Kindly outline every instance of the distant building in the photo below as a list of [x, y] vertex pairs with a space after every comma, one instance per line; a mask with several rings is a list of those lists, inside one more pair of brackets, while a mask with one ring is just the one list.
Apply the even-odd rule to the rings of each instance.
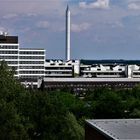
[[15, 70], [15, 77], [19, 79], [24, 84], [28, 86], [32, 84], [40, 86], [37, 82], [38, 79], [44, 79], [44, 84], [47, 84], [47, 88], [60, 88], [67, 87], [72, 88], [79, 91], [79, 90], [83, 91], [98, 87], [106, 86], [111, 87], [119, 87], [130, 88], [135, 85], [140, 83], [140, 61], [138, 60], [133, 61], [133, 60], [126, 61], [124, 60], [91, 60], [93, 61], [87, 60], [66, 60], [68, 61], [60, 60], [46, 60], [45, 49], [37, 48], [19, 48], [18, 36], [10, 36], [6, 33], [0, 33], [0, 60], [4, 60], [7, 62], [8, 66]]
[[44, 84], [47, 84], [47, 88], [58, 88], [69, 87], [74, 89], [75, 91], [78, 90], [84, 91], [92, 89], [96, 87], [116, 87], [131, 88], [136, 85], [140, 83], [140, 60], [46, 60], [45, 49], [37, 48], [19, 48], [18, 36], [10, 36], [4, 32], [0, 32], [0, 61], [4, 60], [7, 62], [8, 66], [15, 70], [15, 77], [19, 79], [23, 84], [27, 85], [39, 85], [37, 81], [39, 78], [44, 79]]
[[[44, 87], [49, 90], [65, 88], [69, 89], [75, 92], [80, 92], [85, 93], [86, 91], [101, 87], [116, 88], [123, 88], [127, 89], [129, 88], [133, 88], [135, 85], [140, 84], [140, 60], [72, 60], [68, 61], [56, 60], [47, 60], [45, 63], [45, 68]], [[39, 88], [39, 86], [41, 82], [39, 82], [38, 86]]]
[[80, 67], [80, 76], [88, 78], [89, 76], [89, 78], [93, 77], [98, 78], [125, 78], [123, 77], [130, 78], [140, 78], [140, 61], [138, 60], [106, 60], [81, 60]]
[[[140, 83], [140, 60], [71, 60], [71, 53], [70, 48], [71, 50], [70, 39], [70, 24], [71, 24], [69, 7], [67, 5], [66, 14], [66, 29], [65, 40], [66, 44], [65, 49], [65, 60], [46, 60], [45, 49], [37, 48], [19, 48], [18, 36], [9, 36], [7, 32], [0, 32], [0, 60], [4, 60], [7, 62], [8, 66], [15, 70], [15, 77], [19, 79], [24, 84], [28, 86], [29, 84], [36, 85], [39, 87], [41, 83], [41, 79], [44, 79], [44, 87], [49, 88], [58, 88], [69, 87], [75, 90], [79, 90], [83, 91], [92, 89], [96, 87], [116, 87], [131, 88], [136, 85]], [[36, 81], [39, 79], [39, 82]]]
[[33, 84], [37, 83], [37, 79], [41, 77], [43, 78], [45, 75], [45, 66], [44, 68], [45, 62], [45, 51], [44, 49], [36, 48], [20, 48], [19, 51], [19, 77], [20, 81], [24, 83], [25, 84], [29, 84], [27, 83], [33, 82]]
[[79, 72], [80, 62], [79, 60], [71, 60], [67, 61], [59, 60], [46, 60], [45, 65], [45, 77], [54, 78], [54, 77], [61, 78], [65, 78], [76, 77], [76, 75], [79, 76]]
[[85, 140], [140, 140], [140, 119], [111, 119], [109, 120], [88, 120], [86, 121], [85, 130]]
[[46, 60], [45, 65], [45, 77], [64, 77], [62, 78], [74, 77], [93, 78], [140, 78], [140, 61], [138, 60], [98, 60], [71, 60], [67, 61], [59, 60]]
[[8, 66], [10, 66], [14, 71], [15, 69], [15, 77], [18, 77], [19, 75], [18, 71], [19, 61], [18, 62], [19, 54], [19, 48], [18, 37], [16, 36], [8, 36], [6, 32], [0, 32], [0, 60], [5, 60], [7, 62]]
[[14, 70], [15, 70], [15, 77], [19, 79], [20, 79], [21, 82], [27, 85], [31, 85], [31, 83], [35, 85], [37, 85], [37, 79], [40, 77], [44, 77], [45, 75], [45, 66], [44, 68], [45, 60], [45, 49], [35, 48], [20, 48], [19, 46], [18, 37], [16, 36], [10, 36], [6, 33], [4, 32], [0, 32], [0, 61], [4, 60], [7, 62], [8, 66]]
[[[91, 91], [95, 89], [96, 88], [106, 87], [110, 88], [125, 89], [130, 89], [137, 85], [138, 84], [140, 84], [140, 78], [93, 78], [75, 77], [71, 77], [59, 78], [55, 77], [51, 78], [47, 77], [43, 79], [44, 88], [50, 90], [61, 89], [65, 89], [63, 88], [70, 90], [79, 95], [79, 94], [83, 94], [87, 92], [87, 91]], [[42, 82], [39, 79], [38, 86], [39, 87], [40, 87]]]

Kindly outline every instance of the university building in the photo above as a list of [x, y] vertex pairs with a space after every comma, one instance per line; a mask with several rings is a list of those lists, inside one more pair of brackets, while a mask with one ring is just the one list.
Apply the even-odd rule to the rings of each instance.
[[8, 66], [15, 70], [15, 77], [19, 79], [21, 82], [27, 86], [33, 84], [31, 85], [36, 85], [40, 88], [41, 81], [44, 81], [44, 87], [49, 89], [56, 88], [62, 88], [66, 87], [71, 88], [74, 90], [82, 90], [82, 91], [96, 87], [108, 86], [109, 87], [121, 87], [125, 88], [132, 87], [135, 85], [140, 83], [140, 60], [135, 60], [137, 61], [131, 60], [71, 60], [70, 56], [71, 54], [70, 37], [71, 39], [70, 28], [71, 28], [70, 23], [70, 11], [68, 6], [66, 12], [66, 26], [65, 43], [66, 41], [65, 56], [66, 54], [65, 60], [50, 60], [46, 59], [45, 53], [45, 49], [37, 48], [20, 48], [18, 40], [18, 36], [10, 36], [5, 32], [0, 32], [0, 60], [4, 60], [7, 62]]
[[15, 70], [15, 77], [19, 79], [22, 83], [27, 84], [32, 82], [33, 84], [37, 84], [37, 79], [40, 77], [44, 77], [45, 75], [45, 70], [44, 66], [45, 62], [45, 49], [35, 48], [21, 48], [19, 47], [18, 36], [10, 36], [6, 33], [5, 32], [1, 32], [0, 35], [0, 59], [1, 61], [4, 60], [7, 62], [8, 66], [14, 70]]
[[21, 82], [27, 86], [31, 84], [41, 86], [38, 82], [40, 78], [44, 80], [45, 87], [50, 89], [55, 88], [67, 87], [72, 88], [75, 90], [84, 90], [96, 87], [104, 86], [108, 86], [110, 87], [114, 86], [125, 87], [132, 87], [135, 85], [140, 83], [140, 61], [138, 60], [82, 60], [46, 60], [45, 49], [37, 48], [20, 48], [17, 36], [9, 36], [7, 33], [3, 32], [0, 35], [0, 61], [4, 60], [7, 62], [8, 66], [15, 70], [15, 77], [19, 79]]
[[19, 48], [18, 37], [16, 36], [7, 36], [7, 33], [3, 32], [1, 32], [0, 35], [0, 60], [5, 60], [10, 67], [15, 70], [15, 77], [18, 77], [19, 75], [19, 68], [18, 70], [19, 64], [18, 66], [19, 60], [18, 62], [19, 56]]

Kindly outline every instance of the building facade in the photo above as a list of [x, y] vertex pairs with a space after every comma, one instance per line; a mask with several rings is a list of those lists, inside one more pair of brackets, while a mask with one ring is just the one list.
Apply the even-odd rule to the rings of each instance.
[[15, 77], [19, 79], [20, 81], [26, 85], [28, 85], [32, 83], [35, 85], [37, 84], [37, 79], [40, 77], [44, 77], [45, 75], [45, 66], [44, 68], [45, 62], [45, 49], [35, 48], [20, 48], [19, 46], [18, 37], [16, 36], [10, 36], [6, 33], [5, 32], [1, 32], [0, 37], [0, 61], [4, 60], [5, 61], [7, 62], [8, 66], [14, 70], [15, 70]]
[[140, 61], [138, 60], [135, 61], [131, 60], [127, 61], [123, 60], [94, 60], [89, 63], [88, 60], [71, 60], [67, 61], [59, 60], [46, 60], [45, 65], [45, 77], [56, 77], [60, 78], [61, 77], [65, 78], [72, 77], [93, 78], [140, 78]]
[[45, 75], [45, 71], [44, 67], [45, 61], [45, 51], [44, 49], [34, 48], [20, 48], [19, 51], [19, 78], [21, 81], [22, 82], [27, 85], [28, 83], [33, 82], [34, 86], [36, 83], [38, 78], [46, 76]]
[[[134, 60], [128, 60], [130, 61], [124, 60], [93, 60], [89, 62], [88, 60], [79, 60], [71, 61], [73, 60], [68, 61], [52, 60], [47, 60], [45, 63], [45, 70], [44, 87], [49, 90], [60, 89], [66, 88], [73, 92], [77, 94], [82, 94], [87, 92], [87, 91], [102, 87], [115, 88], [123, 88], [127, 89], [132, 88], [138, 84], [140, 84], [140, 61], [138, 60], [132, 61]], [[38, 87], [40, 87], [41, 82], [39, 80]]]
[[45, 77], [55, 78], [54, 77], [61, 78], [65, 78], [76, 77], [74, 76], [79, 75], [79, 71], [80, 61], [78, 60], [71, 60], [67, 61], [59, 60], [46, 60], [45, 65]]
[[[0, 33], [0, 61], [4, 60], [7, 62], [8, 66], [15, 70], [15, 77], [19, 79], [20, 79], [20, 81], [26, 85], [33, 83], [34, 85], [38, 85], [37, 80], [40, 78], [49, 78], [49, 79], [51, 83], [51, 77], [54, 83], [54, 78], [59, 78], [60, 81], [62, 80], [60, 78], [82, 78], [82, 82], [83, 81], [89, 82], [85, 79], [90, 79], [90, 77], [95, 85], [100, 85], [103, 81], [107, 82], [107, 78], [109, 82], [104, 84], [110, 85], [110, 79], [113, 79], [112, 84], [116, 78], [116, 80], [117, 85], [121, 82], [123, 78], [124, 80], [123, 84], [125, 83], [129, 83], [130, 88], [132, 82], [134, 86], [135, 84], [140, 82], [140, 60], [86, 60], [46, 60], [45, 51], [45, 49], [37, 48], [20, 48], [19, 46], [18, 37], [16, 36], [10, 36], [6, 34], [8, 33]], [[73, 83], [74, 82], [78, 81], [75, 79], [73, 79]], [[80, 88], [81, 88], [87, 83], [84, 83]], [[98, 82], [95, 83], [95, 81], [98, 81]], [[99, 84], [99, 80], [101, 83]], [[91, 84], [86, 84], [89, 85]]]
[[5, 60], [10, 68], [14, 70], [15, 70], [15, 77], [18, 77], [19, 75], [19, 68], [18, 70], [19, 66], [19, 48], [18, 37], [16, 36], [7, 36], [7, 33], [5, 33], [1, 32], [0, 35], [0, 61]]

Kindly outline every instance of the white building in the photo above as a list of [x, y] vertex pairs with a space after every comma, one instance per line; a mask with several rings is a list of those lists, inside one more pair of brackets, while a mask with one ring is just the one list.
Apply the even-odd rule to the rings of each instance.
[[18, 77], [19, 75], [18, 71], [19, 61], [18, 62], [19, 54], [19, 50], [18, 37], [16, 36], [7, 36], [7, 33], [3, 32], [0, 32], [0, 61], [5, 60], [7, 62], [8, 66], [10, 66], [14, 71], [15, 69], [15, 76]]
[[80, 61], [78, 60], [71, 60], [67, 61], [59, 60], [46, 60], [45, 65], [45, 77], [64, 77], [62, 78], [75, 77], [77, 75], [79, 75], [79, 71]]
[[90, 61], [86, 60], [82, 60], [80, 66], [80, 76], [88, 78], [120, 78], [140, 78], [140, 61], [138, 60], [92, 60]]
[[44, 66], [45, 62], [45, 49], [37, 48], [21, 48], [19, 47], [18, 38], [17, 36], [8, 36], [5, 32], [1, 32], [0, 37], [0, 59], [1, 61], [4, 60], [7, 62], [8, 66], [15, 70], [15, 77], [19, 78], [24, 84], [29, 84], [34, 83], [32, 84], [37, 84], [37, 79], [40, 77], [44, 77], [45, 75], [45, 70]]
[[128, 61], [122, 60], [123, 61], [117, 60], [94, 60], [90, 63], [88, 63], [88, 60], [84, 60], [84, 62], [83, 64], [83, 60], [72, 60], [68, 61], [56, 60], [47, 60], [45, 63], [45, 77], [55, 77], [60, 78], [60, 77], [64, 78], [73, 77], [94, 78], [140, 78], [140, 61], [138, 60], [134, 61], [132, 60]]
[[85, 78], [115, 78], [127, 78], [131, 79], [140, 78], [140, 60], [129, 60], [131, 61], [123, 60], [94, 60], [90, 61], [86, 60], [70, 60], [66, 61], [62, 60], [44, 60], [46, 59], [45, 54], [45, 49], [37, 48], [21, 48], [19, 47], [18, 38], [17, 36], [9, 36], [5, 33], [0, 33], [0, 61], [4, 60], [7, 62], [8, 66], [15, 70], [15, 77], [20, 79], [22, 83], [26, 84], [27, 85], [33, 83], [33, 84], [37, 84], [37, 79], [42, 78], [70, 78], [74, 77]]
[[45, 71], [44, 67], [45, 61], [45, 51], [44, 49], [30, 48], [20, 48], [19, 51], [19, 77], [21, 80], [23, 82], [27, 84], [29, 83], [27, 82], [34, 82], [35, 85], [35, 81], [36, 82], [38, 78], [46, 76], [45, 75]]

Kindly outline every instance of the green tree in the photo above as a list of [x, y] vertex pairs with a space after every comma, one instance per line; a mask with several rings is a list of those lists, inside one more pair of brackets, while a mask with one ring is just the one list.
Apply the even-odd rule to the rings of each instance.
[[95, 105], [93, 109], [93, 116], [96, 118], [121, 118], [123, 116], [124, 112], [124, 107], [122, 103], [121, 98], [118, 96], [117, 95], [115, 92], [111, 91], [107, 91], [105, 92], [99, 96], [98, 100], [97, 100]]
[[[82, 136], [80, 138], [82, 138], [84, 133], [81, 135], [81, 131], [83, 128], [78, 124], [77, 120], [74, 117], [71, 119], [72, 121], [70, 126], [69, 121], [70, 114], [69, 116], [68, 114], [69, 111], [67, 105], [63, 101], [58, 92], [53, 92], [49, 93], [38, 91], [34, 91], [27, 96], [25, 105], [23, 108], [26, 110], [23, 110], [23, 115], [29, 118], [29, 123], [30, 121], [33, 126], [33, 127], [29, 129], [29, 135], [31, 139], [51, 140], [62, 140], [62, 139], [66, 140], [74, 138], [72, 133], [76, 133], [75, 134], [75, 139], [79, 139], [79, 134], [80, 135]], [[74, 132], [73, 131], [69, 131], [69, 133], [66, 133], [68, 129], [70, 130], [74, 129], [75, 127]], [[73, 126], [73, 125], [77, 125], [78, 126]], [[75, 129], [78, 128], [79, 128], [80, 126], [80, 129]], [[68, 96], [70, 95], [68, 94], [67, 94]], [[72, 122], [74, 121], [75, 123]]]
[[76, 140], [83, 140], [84, 138], [84, 131], [83, 127], [79, 125], [75, 117], [72, 113], [68, 112], [65, 117], [65, 121], [64, 126], [65, 124], [65, 129], [63, 131], [64, 134], [63, 139], [68, 140], [73, 140], [71, 139]]
[[28, 139], [28, 134], [27, 136], [26, 130], [23, 124], [22, 125], [22, 121], [20, 115], [18, 114], [16, 109], [15, 108], [14, 104], [12, 102], [8, 103], [5, 101], [1, 99], [0, 102], [0, 139], [3, 140], [15, 140], [24, 139]]

